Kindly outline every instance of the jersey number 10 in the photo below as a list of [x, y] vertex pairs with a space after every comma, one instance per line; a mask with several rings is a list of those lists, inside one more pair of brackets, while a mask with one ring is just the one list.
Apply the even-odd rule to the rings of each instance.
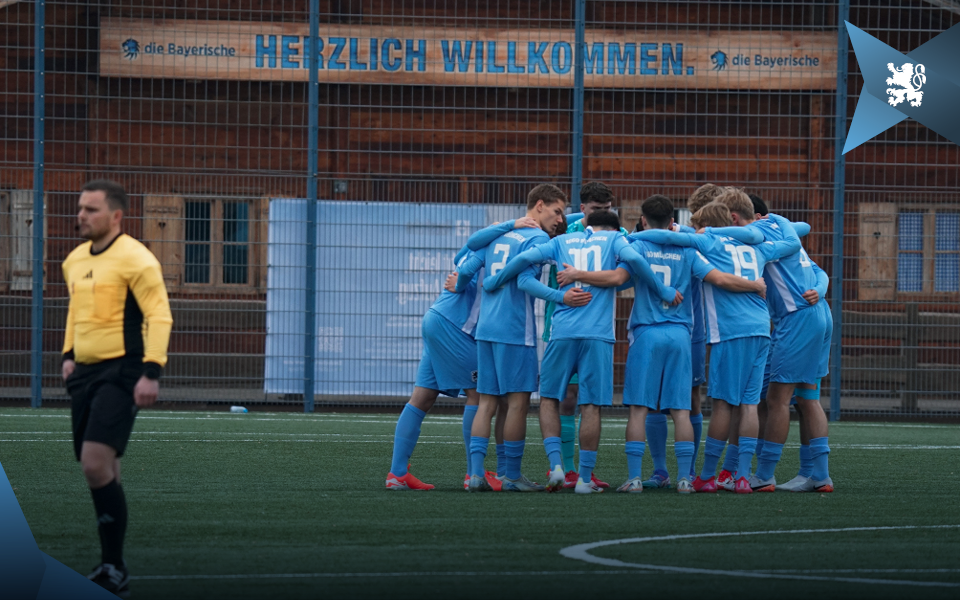
[[597, 271], [601, 270], [601, 264], [602, 260], [601, 247], [597, 245], [578, 248], [571, 248], [567, 251], [573, 258], [574, 268], [585, 271]]

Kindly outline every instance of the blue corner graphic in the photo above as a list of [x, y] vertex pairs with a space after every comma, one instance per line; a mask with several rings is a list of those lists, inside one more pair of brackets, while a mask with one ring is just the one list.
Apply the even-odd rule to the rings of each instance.
[[960, 25], [954, 26], [907, 55], [903, 54], [851, 24], [845, 21], [864, 80], [864, 85], [843, 150], [845, 154], [908, 117], [912, 118], [955, 143], [960, 145], [960, 113], [955, 109], [960, 103], [960, 70], [955, 57], [960, 55]]
[[32, 534], [4, 470], [0, 463], [0, 580], [3, 600], [58, 600], [64, 598], [80, 600], [115, 600], [116, 597], [78, 573], [40, 551]]

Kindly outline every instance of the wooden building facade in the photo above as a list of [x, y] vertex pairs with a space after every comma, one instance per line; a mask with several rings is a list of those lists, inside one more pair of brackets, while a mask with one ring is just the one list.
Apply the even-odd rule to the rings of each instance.
[[[77, 243], [73, 216], [77, 190], [87, 180], [104, 176], [123, 182], [133, 199], [126, 231], [146, 241], [160, 258], [178, 315], [171, 352], [184, 358], [172, 371], [183, 385], [257, 387], [262, 368], [269, 198], [306, 196], [308, 173], [317, 174], [321, 200], [518, 205], [532, 185], [549, 181], [569, 191], [574, 177], [575, 92], [569, 87], [320, 82], [318, 165], [308, 165], [308, 84], [302, 81], [102, 76], [101, 25], [108, 20], [253, 23], [302, 27], [308, 20], [308, 3], [213, 0], [200, 9], [187, 2], [147, 0], [135, 4], [106, 0], [98, 2], [47, 2], [45, 68], [46, 324], [44, 340], [52, 386], [66, 294], [58, 264]], [[960, 209], [960, 148], [909, 119], [847, 155], [843, 279], [845, 361], [844, 387], [868, 393], [904, 389], [942, 394], [960, 389], [960, 276], [954, 220]], [[810, 256], [832, 274], [836, 90], [832, 89], [631, 88], [602, 86], [586, 88], [583, 98], [582, 181], [605, 181], [617, 192], [625, 218], [636, 220], [637, 203], [652, 193], [667, 193], [682, 207], [688, 194], [704, 182], [745, 187], [765, 197], [776, 211], [811, 223], [814, 232], [805, 243]], [[0, 385], [23, 385], [29, 338], [29, 247], [17, 241], [29, 236], [33, 178], [33, 3], [14, 1], [0, 8], [0, 207]], [[693, 32], [708, 44], [719, 31], [836, 35], [838, 8], [834, 2], [650, 2], [587, 1], [586, 28], [619, 36], [632, 31]], [[575, 2], [455, 2], [323, 0], [320, 5], [322, 26], [573, 31]], [[960, 22], [958, 11], [918, 1], [854, 3], [850, 20], [904, 53]], [[862, 81], [850, 52], [847, 114], [851, 118]], [[921, 380], [908, 373], [924, 366], [938, 374]]]

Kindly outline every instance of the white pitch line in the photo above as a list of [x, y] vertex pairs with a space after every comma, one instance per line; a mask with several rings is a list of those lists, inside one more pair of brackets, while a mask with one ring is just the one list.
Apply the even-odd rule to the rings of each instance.
[[947, 569], [942, 569], [804, 569], [782, 570], [761, 570], [767, 573], [880, 573], [895, 574], [918, 573], [960, 573], [960, 569]]
[[221, 580], [311, 578], [357, 578], [380, 577], [427, 577], [502, 576], [546, 576], [569, 575], [575, 576], [599, 574], [623, 574], [628, 575], [643, 574], [644, 571], [622, 569], [616, 570], [545, 571], [512, 571], [508, 572], [486, 571], [455, 571], [405, 572], [339, 573], [305, 573], [283, 574], [234, 574], [212, 575], [199, 574], [195, 575], [163, 575], [131, 576], [130, 580]]
[[[139, 419], [190, 420], [200, 421], [205, 420], [267, 421], [290, 422], [353, 422], [376, 423], [395, 423], [397, 419], [385, 420], [382, 415], [373, 415], [359, 414], [347, 417], [353, 413], [322, 413], [306, 414], [300, 413], [288, 416], [280, 416], [284, 413], [267, 413], [278, 416], [270, 417], [256, 417], [225, 412], [218, 412], [197, 414], [191, 411], [167, 411], [165, 415], [139, 414]], [[960, 429], [960, 426], [947, 424], [866, 423], [854, 422], [843, 422], [838, 426], [859, 428], [863, 427], [904, 429], [905, 428], [932, 429]], [[0, 417], [35, 418], [55, 418], [70, 419], [70, 414], [21, 414], [0, 412]], [[451, 415], [430, 415], [424, 423], [447, 421], [451, 424], [460, 423], [462, 417]], [[611, 417], [602, 420], [606, 423], [626, 423], [627, 419], [620, 417]], [[528, 421], [535, 421], [536, 417], [529, 417]]]
[[[490, 576], [554, 576], [558, 575], [573, 576], [607, 574], [622, 575], [655, 574], [657, 571], [646, 571], [638, 569], [620, 569], [618, 570], [538, 571], [487, 572], [479, 571], [452, 571], [359, 573], [303, 573], [281, 574], [203, 574], [181, 575], [151, 575], [131, 576], [131, 580], [225, 580], [335, 578], [398, 577], [437, 577]], [[757, 571], [763, 573], [868, 573], [906, 574], [911, 573], [949, 573], [960, 572], [960, 569], [823, 569], [819, 570], [779, 570]]]
[[848, 577], [835, 577], [759, 571], [733, 571], [624, 562], [616, 559], [601, 558], [590, 554], [591, 550], [602, 547], [638, 543], [724, 537], [795, 534], [836, 533], [846, 532], [930, 529], [958, 529], [960, 525], [938, 525], [936, 526], [896, 526], [858, 527], [830, 529], [783, 530], [688, 534], [638, 538], [628, 538], [575, 545], [561, 549], [560, 554], [565, 557], [603, 566], [623, 568], [628, 567], [647, 571], [651, 570], [676, 573], [764, 579], [779, 579], [813, 581], [833, 581], [850, 583], [896, 585], [930, 587], [960, 587], [960, 583]]
[[[240, 439], [234, 437], [212, 438], [199, 438], [189, 439], [179, 438], [169, 439], [148, 437], [152, 435], [194, 435], [199, 432], [135, 432], [131, 436], [132, 440], [144, 442], [229, 443], [243, 442], [304, 443], [361, 443], [384, 444], [392, 443], [393, 434], [348, 434], [326, 433], [297, 433], [223, 432], [215, 434], [225, 436], [260, 436]], [[960, 445], [901, 445], [851, 444], [833, 443], [830, 447], [835, 450], [874, 450], [885, 451], [960, 450]], [[450, 436], [422, 436], [418, 444], [463, 445], [463, 441]], [[70, 439], [40, 438], [36, 439], [10, 438], [2, 438], [2, 442], [36, 442], [73, 441]], [[4, 435], [63, 435], [68, 432], [23, 432], [9, 431], [0, 433]], [[600, 443], [599, 446], [616, 447], [623, 447], [622, 441], [614, 443]], [[265, 436], [300, 436], [306, 439], [290, 439], [270, 437]], [[785, 449], [797, 449], [798, 445], [786, 445]], [[447, 439], [454, 438], [449, 441], [440, 441], [433, 438]], [[337, 438], [333, 440], [319, 438]], [[349, 439], [351, 438], [369, 438], [367, 439]], [[530, 442], [535, 444], [537, 439]]]

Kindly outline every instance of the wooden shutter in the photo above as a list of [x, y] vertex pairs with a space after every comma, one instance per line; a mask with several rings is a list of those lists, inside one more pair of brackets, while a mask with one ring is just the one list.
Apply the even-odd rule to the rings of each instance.
[[861, 203], [859, 207], [859, 300], [895, 300], [897, 281], [898, 218], [897, 205], [893, 203]]
[[165, 195], [148, 195], [144, 197], [143, 220], [143, 242], [154, 254], [161, 264], [164, 280], [169, 293], [175, 291], [182, 285], [184, 264], [184, 202], [182, 197]]
[[0, 191], [0, 292], [8, 291], [10, 283], [10, 273], [12, 265], [12, 240], [11, 213], [10, 193], [7, 191]]
[[[10, 279], [9, 290], [28, 291], [32, 289], [33, 258], [33, 215], [34, 192], [30, 190], [12, 190], [10, 194], [10, 243], [12, 263], [9, 267]], [[43, 222], [44, 252], [44, 260], [46, 257], [46, 226], [49, 219], [45, 218]], [[44, 214], [46, 214], [46, 195], [44, 195]], [[46, 271], [44, 267], [44, 284]]]
[[255, 234], [254, 246], [255, 251], [251, 253], [252, 260], [256, 260], [256, 277], [255, 284], [258, 291], [266, 292], [268, 272], [268, 241], [270, 197], [262, 197], [253, 205], [256, 209], [254, 213], [255, 220], [251, 229]]

